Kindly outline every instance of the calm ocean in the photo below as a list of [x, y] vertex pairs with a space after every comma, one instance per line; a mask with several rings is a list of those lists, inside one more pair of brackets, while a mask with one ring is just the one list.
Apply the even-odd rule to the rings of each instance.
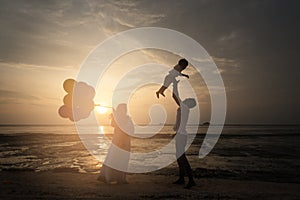
[[[233, 178], [243, 178], [260, 179], [268, 181], [295, 182], [300, 182], [300, 173], [298, 172], [300, 168], [300, 126], [282, 125], [237, 125], [233, 126], [225, 126], [218, 142], [209, 155], [202, 159], [198, 159], [198, 153], [207, 129], [206, 127], [199, 127], [197, 135], [193, 143], [187, 151], [187, 155], [193, 169], [194, 169], [196, 177], [224, 177], [229, 176]], [[78, 173], [98, 173], [101, 168], [101, 163], [86, 150], [81, 141], [77, 133], [76, 128], [72, 125], [0, 125], [0, 171], [63, 171]], [[171, 140], [173, 133], [172, 126], [165, 126], [157, 136], [150, 139], [132, 139], [132, 151], [150, 151], [158, 148]], [[176, 174], [176, 161], [164, 169], [158, 171], [157, 173], [169, 174]], [[99, 127], [97, 134], [101, 140], [103, 133], [111, 135], [113, 130], [110, 126]], [[104, 157], [107, 152], [104, 148], [102, 153]]]

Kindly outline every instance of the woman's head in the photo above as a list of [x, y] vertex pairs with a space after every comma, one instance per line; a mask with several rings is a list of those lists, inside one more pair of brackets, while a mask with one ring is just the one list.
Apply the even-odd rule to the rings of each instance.
[[188, 98], [183, 101], [183, 102], [187, 107], [191, 109], [192, 108], [196, 106], [196, 100], [193, 98]]
[[119, 104], [116, 109], [116, 112], [120, 115], [127, 115], [127, 104], [123, 103], [121, 104]]

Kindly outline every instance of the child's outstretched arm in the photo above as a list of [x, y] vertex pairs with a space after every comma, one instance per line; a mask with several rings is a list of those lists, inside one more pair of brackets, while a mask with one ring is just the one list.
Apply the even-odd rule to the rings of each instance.
[[181, 73], [181, 75], [187, 78], [188, 78], [190, 77], [186, 74]]

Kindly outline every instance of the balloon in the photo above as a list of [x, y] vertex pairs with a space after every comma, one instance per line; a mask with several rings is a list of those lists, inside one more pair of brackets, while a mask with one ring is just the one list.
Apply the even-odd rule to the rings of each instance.
[[64, 105], [59, 108], [59, 115], [64, 118], [69, 118], [72, 122], [77, 121], [81, 119], [87, 118], [90, 114], [91, 111], [93, 111], [95, 105], [93, 99], [95, 95], [95, 91], [93, 87], [83, 82], [78, 82], [73, 79], [68, 79], [64, 81], [63, 86], [64, 90], [68, 93], [63, 99]]
[[70, 115], [69, 120], [73, 122], [75, 121], [72, 115], [71, 117]]
[[80, 110], [84, 112], [91, 112], [94, 108], [94, 102], [91, 100], [83, 104], [80, 104], [79, 106]]
[[74, 86], [76, 82], [74, 79], [68, 79], [64, 81], [63, 86], [64, 90], [68, 93], [72, 93], [73, 91]]
[[82, 94], [81, 96], [80, 94], [76, 92], [77, 93], [73, 94], [73, 99], [72, 97], [73, 103], [72, 101], [74, 107], [79, 106], [80, 108], [83, 104], [84, 105], [89, 102], [93, 100], [87, 98]]
[[89, 98], [93, 99], [94, 98], [96, 93], [94, 88], [93, 87], [88, 85], [87, 89], [89, 96], [90, 94]]
[[70, 107], [72, 107], [72, 94], [69, 94], [65, 95], [65, 96], [63, 100], [64, 104]]
[[82, 111], [81, 116], [82, 119], [88, 118], [90, 114], [91, 111]]
[[82, 110], [79, 108], [75, 108], [73, 113], [74, 121], [77, 121], [81, 119], [87, 118], [89, 116], [90, 112]]
[[68, 118], [70, 113], [70, 112], [69, 108], [65, 105], [64, 105], [60, 107], [58, 111], [59, 115], [64, 118]]
[[75, 94], [76, 98], [81, 99], [79, 98], [88, 99], [93, 99], [95, 95], [95, 91], [93, 87], [90, 86], [83, 82], [79, 82], [75, 85], [73, 94]]

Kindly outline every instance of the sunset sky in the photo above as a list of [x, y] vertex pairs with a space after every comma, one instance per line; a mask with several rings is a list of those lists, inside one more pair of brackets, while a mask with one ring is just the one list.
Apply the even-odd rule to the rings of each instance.
[[[150, 26], [167, 28], [182, 32], [194, 39], [204, 47], [218, 66], [226, 88], [227, 100], [227, 112], [226, 123], [283, 123], [300, 124], [300, 109], [299, 102], [300, 92], [299, 75], [300, 71], [298, 58], [299, 50], [300, 18], [298, 1], [208, 1], [204, 0], [186, 1], [62, 1], [18, 1], [2, 0], [0, 4], [0, 82], [0, 124], [58, 124], [71, 123], [57, 115], [57, 110], [62, 103], [62, 99], [65, 93], [61, 85], [66, 78], [75, 78], [82, 63], [92, 49], [104, 40], [117, 33], [134, 28]], [[134, 52], [121, 58], [114, 63], [109, 74], [104, 80], [115, 82], [121, 78], [122, 69], [151, 62], [160, 63], [172, 67], [180, 57], [169, 53], [151, 50], [140, 52]], [[129, 108], [138, 122], [148, 122], [147, 110], [141, 109], [149, 106], [153, 103], [162, 103], [170, 115], [176, 108], [169, 92], [166, 99], [156, 100], [155, 91], [159, 86], [149, 86], [146, 92], [138, 91], [134, 97], [138, 100], [141, 96], [148, 101], [132, 100], [136, 109]], [[191, 75], [190, 83], [195, 86], [199, 105], [201, 112], [201, 121], [209, 121], [210, 111], [209, 95], [201, 77], [195, 75], [195, 71], [191, 65], [185, 72]], [[108, 90], [97, 91], [95, 102], [109, 104], [109, 99], [112, 91]], [[158, 71], [157, 76], [163, 81], [164, 74]], [[155, 76], [156, 72], [152, 72], [151, 76]]]

